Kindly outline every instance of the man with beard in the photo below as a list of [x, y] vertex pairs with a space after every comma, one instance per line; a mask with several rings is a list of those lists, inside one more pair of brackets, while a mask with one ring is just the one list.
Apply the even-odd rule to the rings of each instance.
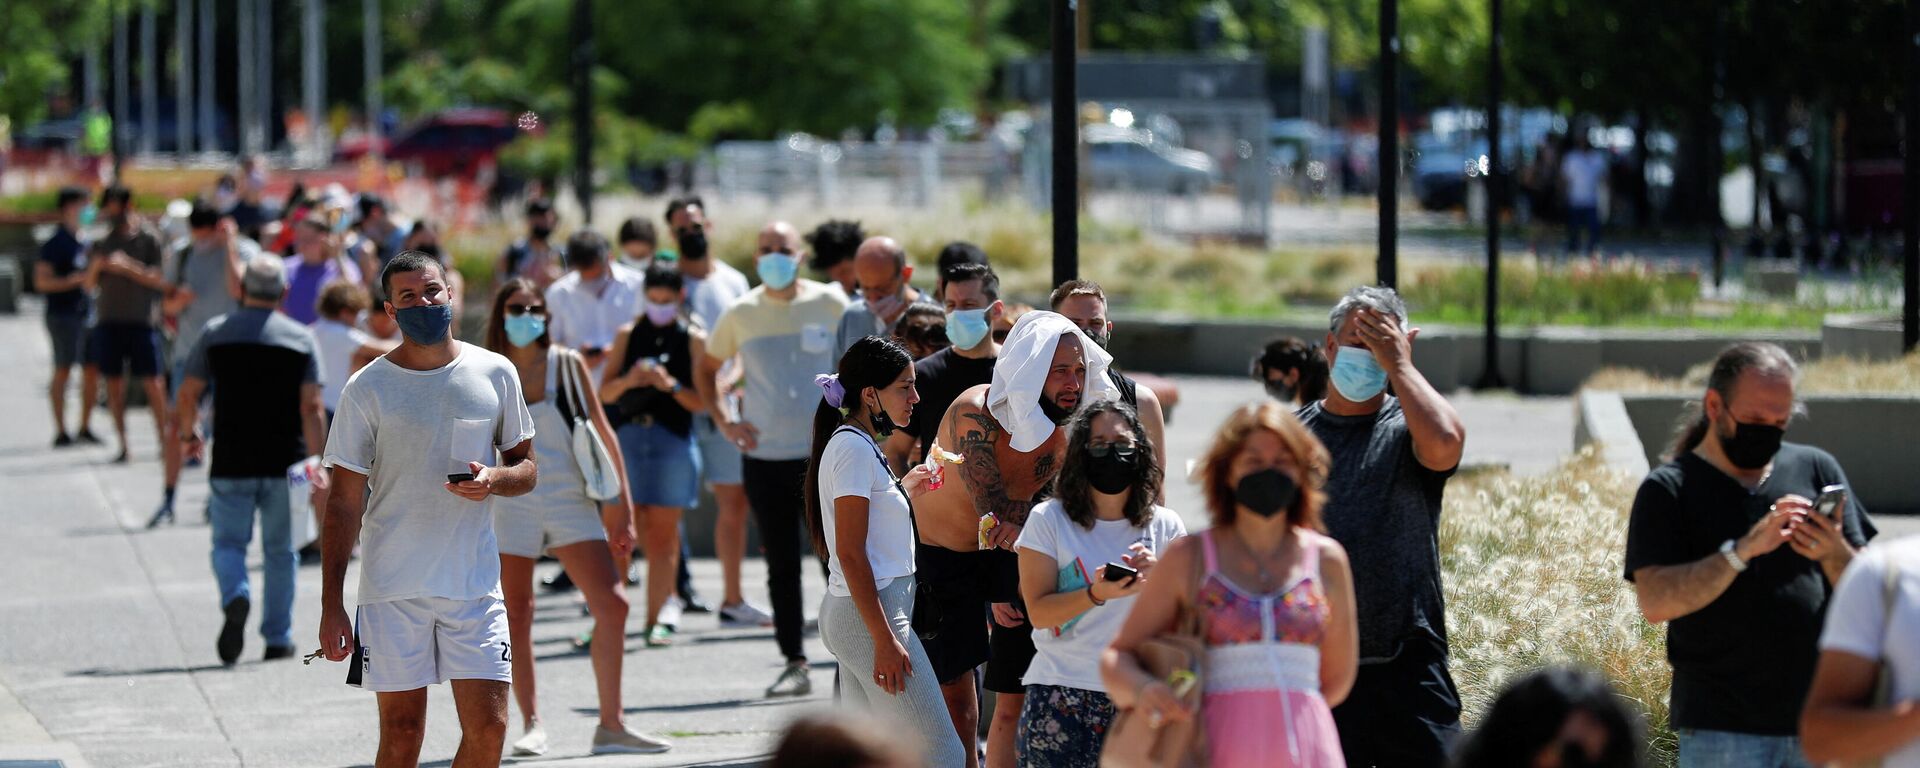
[[985, 686], [996, 695], [994, 717], [989, 729], [987, 765], [1014, 765], [1016, 733], [1024, 696], [1022, 679], [1033, 656], [1032, 629], [1019, 596], [1017, 558], [1012, 549], [1031, 507], [1043, 499], [1054, 478], [1064, 443], [1064, 431], [1059, 428], [1086, 399], [1118, 399], [1107, 372], [1111, 357], [1064, 317], [1051, 311], [1030, 312], [1014, 325], [998, 356], [990, 384], [969, 389], [955, 400], [942, 422], [938, 445], [961, 456], [957, 465], [930, 451], [931, 460], [958, 471], [946, 473], [943, 486], [915, 500], [915, 512], [922, 541], [954, 551], [992, 550], [981, 572], [991, 606], [992, 628]]

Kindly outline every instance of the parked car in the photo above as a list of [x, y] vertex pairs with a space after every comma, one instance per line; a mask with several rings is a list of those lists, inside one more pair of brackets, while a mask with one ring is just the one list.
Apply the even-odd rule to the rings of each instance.
[[1083, 141], [1087, 144], [1089, 161], [1088, 178], [1096, 188], [1151, 190], [1182, 194], [1202, 192], [1220, 183], [1220, 171], [1217, 163], [1203, 152], [1157, 143], [1148, 132], [1111, 126], [1094, 125], [1083, 129]]
[[[381, 138], [382, 155], [388, 160], [418, 165], [422, 175], [434, 178], [446, 176], [468, 177], [484, 164], [491, 161], [501, 148], [515, 139], [519, 130], [513, 118], [503, 110], [486, 108], [465, 108], [441, 111], [408, 125], [390, 139]], [[351, 162], [370, 151], [373, 145], [369, 141], [341, 142], [336, 148], [335, 159]]]

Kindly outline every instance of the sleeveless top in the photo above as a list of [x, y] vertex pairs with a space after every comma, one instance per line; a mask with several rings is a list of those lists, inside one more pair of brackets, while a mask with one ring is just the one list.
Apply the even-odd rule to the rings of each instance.
[[[693, 366], [690, 349], [690, 335], [685, 319], [679, 319], [672, 325], [663, 328], [654, 325], [643, 316], [634, 324], [617, 371], [624, 374], [643, 358], [652, 358], [666, 369], [682, 387], [693, 387]], [[628, 389], [617, 401], [617, 426], [626, 423], [656, 424], [681, 437], [687, 437], [691, 432], [692, 414], [679, 404], [671, 393], [647, 386]]]
[[[1280, 591], [1254, 595], [1232, 583], [1219, 569], [1212, 529], [1201, 534], [1205, 555], [1206, 575], [1197, 597], [1197, 608], [1205, 613], [1207, 642], [1205, 691], [1207, 695], [1251, 693], [1287, 695], [1298, 694], [1320, 697], [1320, 649], [1331, 610], [1320, 581], [1318, 543], [1303, 543], [1300, 575]], [[1298, 742], [1291, 705], [1280, 708], [1290, 754], [1298, 759]]]
[[496, 514], [544, 514], [569, 505], [577, 505], [593, 512], [599, 506], [586, 495], [585, 482], [573, 450], [571, 417], [563, 414], [558, 404], [568, 396], [559, 384], [557, 376], [560, 366], [572, 364], [572, 357], [565, 348], [553, 344], [548, 350], [544, 399], [527, 405], [534, 424], [533, 453], [539, 469], [539, 480], [532, 491], [520, 496], [492, 496], [490, 501]]

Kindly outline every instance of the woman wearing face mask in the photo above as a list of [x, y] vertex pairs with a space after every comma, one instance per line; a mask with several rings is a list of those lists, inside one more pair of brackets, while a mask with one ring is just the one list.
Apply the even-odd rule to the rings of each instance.
[[617, 431], [648, 566], [646, 624], [648, 646], [662, 647], [672, 642], [672, 629], [658, 622], [663, 605], [672, 594], [680, 547], [678, 529], [683, 510], [697, 505], [701, 467], [691, 432], [693, 414], [705, 410], [692, 384], [691, 346], [698, 333], [681, 314], [684, 280], [671, 266], [657, 264], [649, 267], [644, 278], [645, 302], [642, 316], [616, 332], [600, 395], [602, 402], [617, 405]]
[[864, 705], [918, 732], [929, 767], [948, 768], [966, 765], [965, 749], [954, 730], [927, 654], [909, 624], [913, 608], [915, 539], [910, 499], [921, 495], [936, 475], [923, 464], [896, 480], [879, 448], [879, 442], [908, 422], [917, 398], [912, 360], [904, 348], [889, 339], [871, 336], [856, 341], [839, 361], [839, 375], [819, 375], [823, 396], [814, 418], [811, 456], [805, 476], [806, 516], [816, 551], [829, 567], [828, 591], [820, 612], [821, 637], [843, 669], [841, 695], [846, 702]]
[[[573, 448], [571, 415], [583, 409], [563, 387], [561, 375], [573, 377], [586, 404], [598, 401], [583, 360], [573, 351], [550, 343], [545, 327], [546, 305], [532, 282], [514, 277], [494, 295], [485, 333], [485, 345], [514, 362], [535, 426], [534, 455], [542, 474], [532, 493], [516, 497], [495, 497], [493, 507], [501, 564], [501, 583], [513, 647], [530, 650], [534, 603], [534, 566], [543, 551], [553, 554], [579, 586], [595, 622], [591, 654], [599, 695], [600, 721], [593, 740], [593, 753], [658, 753], [670, 748], [667, 742], [631, 730], [625, 725], [621, 701], [621, 675], [628, 604], [618, 563], [625, 563], [634, 541], [630, 503], [624, 491], [619, 498], [597, 505], [588, 496]], [[547, 752], [548, 740], [538, 714], [532, 652], [512, 656], [512, 688], [524, 720], [525, 736], [512, 745], [515, 756], [534, 756]], [[588, 408], [588, 427], [596, 430], [619, 464], [619, 449], [601, 408]]]
[[1270, 397], [1279, 402], [1296, 407], [1303, 406], [1324, 399], [1328, 384], [1328, 367], [1318, 345], [1309, 343], [1297, 338], [1289, 337], [1269, 342], [1252, 362], [1252, 375], [1263, 386]]
[[[1150, 723], [1195, 717], [1169, 681], [1147, 675], [1132, 652], [1147, 640], [1173, 630], [1182, 611], [1200, 611], [1207, 650], [1201, 717], [1210, 764], [1216, 768], [1247, 766], [1345, 766], [1330, 709], [1350, 691], [1357, 669], [1357, 633], [1349, 559], [1340, 544], [1320, 532], [1321, 487], [1330, 464], [1326, 449], [1278, 402], [1244, 406], [1227, 419], [1198, 470], [1214, 528], [1171, 546], [1102, 661], [1103, 676], [1116, 708], [1142, 710]], [[1198, 584], [1194, 582], [1195, 558], [1203, 564]]]
[[1184, 524], [1173, 511], [1154, 505], [1162, 478], [1152, 446], [1133, 408], [1115, 400], [1100, 400], [1078, 410], [1069, 420], [1067, 444], [1053, 499], [1034, 507], [1017, 543], [1021, 589], [1034, 630], [1035, 657], [1022, 681], [1027, 688], [1016, 741], [1019, 764], [1033, 768], [1096, 767], [1103, 737], [1115, 714], [1100, 674], [1100, 654], [1114, 638], [1168, 544], [1185, 534]]

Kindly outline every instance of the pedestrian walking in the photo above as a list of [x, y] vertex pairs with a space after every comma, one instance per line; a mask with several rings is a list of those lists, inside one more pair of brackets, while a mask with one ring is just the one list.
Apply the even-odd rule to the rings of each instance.
[[[289, 472], [305, 472], [304, 460], [321, 452], [326, 433], [322, 418], [322, 374], [315, 335], [296, 321], [275, 311], [286, 291], [283, 262], [267, 257], [246, 262], [240, 308], [209, 320], [185, 358], [177, 408], [177, 429], [188, 449], [196, 452], [204, 439], [200, 423], [200, 401], [210, 392], [213, 405], [208, 514], [212, 529], [212, 565], [219, 587], [224, 623], [215, 646], [223, 665], [233, 666], [244, 649], [245, 625], [254, 601], [246, 559], [258, 514], [265, 598], [259, 630], [265, 644], [264, 661], [293, 657], [292, 616], [299, 562], [294, 541]], [[326, 479], [319, 476], [313, 485], [324, 489]]]
[[1036, 654], [1023, 679], [1026, 689], [1016, 742], [1019, 765], [1035, 768], [1098, 768], [1099, 748], [1116, 713], [1100, 673], [1101, 655], [1119, 632], [1140, 591], [1156, 572], [1160, 554], [1187, 530], [1177, 513], [1156, 504], [1163, 475], [1147, 433], [1130, 405], [1106, 399], [1079, 408], [1068, 423], [1066, 446], [1053, 497], [1033, 509], [1017, 543], [1022, 595], [1033, 627]]
[[[52, 235], [41, 246], [33, 271], [33, 289], [44, 297], [44, 323], [49, 336], [53, 366], [48, 394], [56, 430], [52, 446], [59, 448], [79, 443], [96, 445], [100, 442], [90, 429], [92, 410], [98, 396], [98, 369], [86, 361], [88, 323], [93, 301], [89, 292], [92, 273], [79, 234], [87, 204], [87, 192], [68, 186], [56, 194], [59, 221]], [[66, 430], [66, 405], [68, 384], [75, 365], [84, 369], [77, 431], [71, 435]]]
[[[1205, 763], [1216, 768], [1305, 766], [1337, 768], [1348, 764], [1330, 706], [1338, 706], [1355, 684], [1359, 643], [1353, 576], [1345, 548], [1320, 531], [1329, 454], [1309, 430], [1278, 403], [1243, 405], [1224, 423], [1197, 470], [1213, 527], [1171, 546], [1102, 661], [1102, 673], [1116, 707], [1145, 717], [1150, 726], [1199, 716], [1207, 754]], [[1192, 692], [1174, 689], [1183, 684], [1149, 675], [1134, 654], [1146, 641], [1175, 630], [1177, 617], [1198, 611], [1206, 651], [1197, 713]]]
[[[514, 365], [500, 355], [452, 339], [449, 293], [437, 259], [409, 251], [390, 260], [380, 279], [385, 307], [402, 331], [402, 344], [358, 373], [346, 386], [328, 440], [325, 464], [332, 472], [323, 532], [321, 650], [330, 661], [354, 660], [361, 688], [375, 692], [380, 712], [379, 766], [417, 766], [427, 708], [427, 686], [450, 681], [463, 732], [457, 763], [497, 767], [507, 731], [507, 698], [513, 652], [500, 584], [500, 568], [491, 499], [523, 495], [535, 489], [534, 428]], [[361, 550], [356, 622], [345, 610], [344, 579], [356, 542]]]
[[[619, 496], [599, 503], [589, 497], [572, 431], [592, 428], [619, 467], [619, 449], [582, 357], [552, 340], [545, 321], [551, 311], [530, 281], [514, 277], [497, 290], [491, 302], [484, 338], [487, 349], [505, 356], [514, 366], [534, 425], [534, 458], [544, 469], [540, 483], [527, 495], [493, 500], [493, 525], [500, 552], [501, 583], [512, 645], [531, 649], [534, 612], [534, 568], [543, 553], [557, 558], [580, 589], [595, 623], [590, 650], [599, 699], [599, 721], [591, 753], [655, 754], [671, 748], [669, 742], [631, 730], [624, 722], [621, 691], [625, 631], [629, 610], [622, 569], [634, 545], [634, 517], [623, 477]], [[523, 719], [524, 736], [511, 746], [516, 757], [545, 755], [550, 742], [539, 715], [533, 653], [522, 653], [513, 659], [513, 692]]]
[[558, 217], [550, 200], [536, 197], [528, 201], [524, 209], [524, 219], [527, 230], [527, 236], [513, 243], [503, 252], [495, 269], [496, 280], [502, 282], [515, 277], [527, 278], [543, 291], [562, 275], [561, 259], [564, 254], [550, 242], [558, 222]]
[[682, 515], [699, 502], [700, 457], [692, 437], [694, 415], [704, 408], [693, 385], [695, 348], [705, 335], [683, 315], [684, 278], [670, 266], [658, 263], [647, 270], [642, 315], [617, 331], [599, 395], [609, 406], [626, 468], [648, 566], [646, 582], [646, 643], [653, 648], [671, 644], [674, 630], [659, 620], [662, 612], [674, 593], [675, 574], [680, 563]]
[[609, 247], [604, 237], [593, 231], [580, 231], [568, 239], [565, 254], [568, 271], [545, 290], [545, 302], [551, 318], [547, 328], [555, 343], [576, 350], [585, 361], [595, 381], [600, 379], [608, 351], [615, 341], [616, 331], [640, 315], [645, 275], [609, 259]]
[[827, 594], [820, 608], [822, 638], [845, 672], [840, 690], [845, 703], [866, 708], [916, 734], [930, 766], [960, 768], [966, 764], [966, 747], [953, 731], [925, 650], [911, 628], [914, 596], [914, 529], [911, 500], [925, 492], [936, 472], [923, 464], [896, 478], [879, 449], [878, 441], [907, 422], [917, 400], [911, 357], [897, 343], [871, 335], [856, 342], [840, 360], [839, 375], [820, 374], [821, 399], [815, 409], [805, 489], [806, 518], [817, 554], [829, 570]]
[[1347, 293], [1330, 312], [1330, 330], [1322, 344], [1333, 382], [1323, 399], [1296, 412], [1333, 457], [1325, 485], [1325, 529], [1351, 556], [1358, 613], [1360, 666], [1350, 694], [1334, 711], [1347, 761], [1356, 766], [1442, 766], [1459, 729], [1460, 700], [1451, 675], [1439, 559], [1438, 530], [1445, 484], [1458, 468], [1466, 433], [1458, 414], [1413, 364], [1412, 345], [1420, 330], [1408, 327], [1405, 303], [1390, 287], [1361, 287]]

